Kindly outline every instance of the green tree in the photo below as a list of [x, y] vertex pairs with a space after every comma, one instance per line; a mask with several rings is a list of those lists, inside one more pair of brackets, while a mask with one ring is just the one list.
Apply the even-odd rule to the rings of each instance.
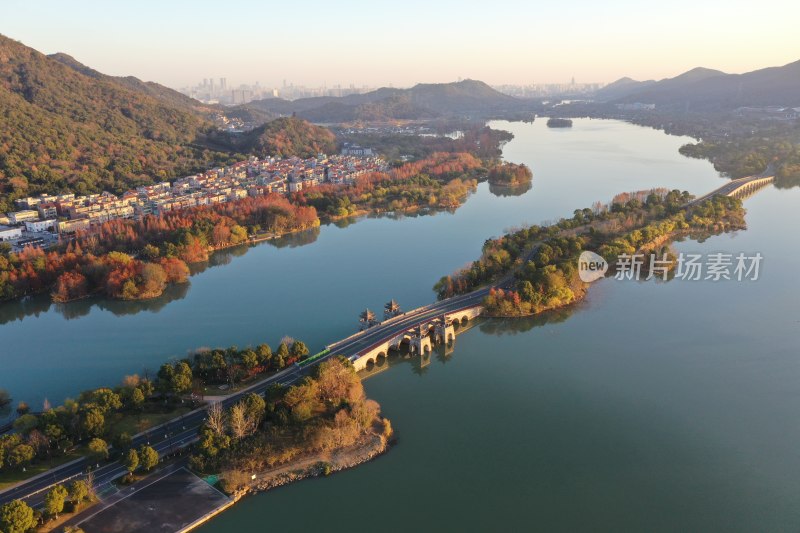
[[191, 390], [193, 376], [191, 368], [186, 362], [182, 361], [175, 365], [175, 371], [171, 379], [171, 390], [176, 394], [181, 394]]
[[136, 451], [132, 449], [129, 449], [124, 456], [122, 462], [125, 467], [128, 471], [130, 475], [138, 468], [139, 464], [139, 457]]
[[47, 516], [56, 517], [63, 511], [64, 506], [68, 493], [67, 489], [62, 485], [56, 485], [45, 495], [44, 502], [44, 512]]
[[100, 409], [96, 408], [91, 408], [82, 413], [80, 422], [82, 430], [87, 434], [91, 436], [97, 436], [102, 435], [105, 429], [105, 419]]
[[289, 357], [289, 349], [285, 342], [281, 342], [276, 352], [277, 356], [281, 357], [285, 359]]
[[130, 393], [129, 399], [129, 403], [130, 407], [134, 409], [139, 410], [143, 404], [145, 400], [145, 395], [139, 387], [134, 387]]
[[93, 459], [94, 460], [104, 460], [108, 458], [109, 454], [108, 448], [108, 444], [103, 439], [97, 438], [93, 438], [88, 444], [88, 448]]
[[175, 368], [172, 364], [166, 363], [160, 367], [157, 375], [158, 377], [158, 388], [164, 392], [170, 392], [172, 388], [172, 379], [175, 373]]
[[7, 461], [10, 466], [15, 467], [20, 467], [26, 465], [32, 461], [35, 455], [34, 447], [26, 444], [17, 444], [8, 455]]
[[132, 437], [126, 432], [122, 432], [115, 437], [113, 441], [114, 446], [119, 450], [126, 450], [130, 448], [132, 444]]
[[23, 434], [27, 434], [37, 427], [38, 427], [39, 421], [35, 415], [31, 414], [26, 414], [19, 417], [14, 421], [13, 426], [15, 430]]
[[119, 410], [122, 406], [122, 402], [119, 395], [108, 388], [101, 388], [80, 395], [79, 402], [86, 404], [91, 403], [98, 407], [103, 414], [104, 414], [112, 410]]
[[20, 500], [15, 500], [3, 505], [0, 509], [0, 531], [7, 533], [24, 533], [33, 528], [36, 524], [33, 509], [26, 503]]
[[243, 401], [244, 403], [246, 416], [251, 421], [254, 428], [258, 427], [263, 419], [266, 409], [266, 402], [260, 395], [253, 393], [249, 393]]
[[247, 349], [240, 353], [240, 358], [243, 366], [249, 370], [251, 370], [256, 367], [259, 363], [259, 358], [257, 354], [252, 350]]
[[305, 356], [309, 354], [309, 350], [305, 344], [301, 341], [295, 341], [292, 345], [290, 351], [291, 356], [299, 358]]
[[68, 491], [69, 499], [77, 506], [88, 497], [89, 493], [89, 488], [88, 484], [86, 480], [79, 479], [72, 482], [69, 486]]
[[158, 464], [159, 459], [159, 455], [157, 451], [150, 446], [142, 446], [139, 451], [139, 463], [144, 470], [149, 471]]
[[267, 344], [260, 344], [256, 349], [256, 353], [259, 358], [259, 363], [264, 364], [268, 364], [272, 356], [272, 352], [271, 347]]

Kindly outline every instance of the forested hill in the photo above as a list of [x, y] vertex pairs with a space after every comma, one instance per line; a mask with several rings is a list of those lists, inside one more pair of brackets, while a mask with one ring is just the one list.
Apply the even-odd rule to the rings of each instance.
[[20, 43], [0, 35], [0, 168], [0, 211], [8, 211], [14, 198], [45, 191], [87, 193], [106, 190], [119, 192], [135, 186], [187, 174], [227, 160], [231, 153], [214, 152], [205, 147], [206, 134], [214, 129], [212, 123], [204, 118], [202, 109], [193, 109], [191, 102], [176, 96], [167, 88], [128, 78], [115, 78], [97, 73], [66, 56], [48, 57]]
[[311, 124], [305, 120], [293, 117], [282, 117], [269, 122], [242, 135], [233, 146], [240, 151], [252, 153], [262, 157], [266, 156], [291, 157], [295, 156], [305, 158], [313, 157], [320, 153], [333, 153], [336, 149], [336, 137], [329, 129]]
[[120, 77], [103, 74], [81, 63], [71, 56], [64, 53], [57, 53], [46, 56], [76, 71], [89, 77], [118, 84], [139, 93], [153, 97], [168, 105], [201, 115], [203, 117], [215, 115], [220, 111], [217, 106], [208, 105], [183, 94], [175, 90], [154, 82], [145, 82], [133, 76]]

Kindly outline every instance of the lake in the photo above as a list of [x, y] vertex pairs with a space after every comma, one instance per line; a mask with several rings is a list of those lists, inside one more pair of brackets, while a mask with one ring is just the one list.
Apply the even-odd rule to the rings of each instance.
[[[364, 381], [369, 396], [379, 401], [398, 434], [398, 444], [388, 454], [355, 469], [249, 497], [198, 530], [204, 533], [275, 530], [373, 531], [430, 530], [764, 531], [796, 530], [800, 515], [800, 340], [800, 314], [796, 284], [800, 261], [794, 230], [800, 223], [800, 191], [768, 188], [746, 201], [748, 230], [675, 245], [685, 253], [761, 253], [764, 257], [758, 281], [701, 281], [641, 282], [606, 279], [592, 285], [588, 299], [574, 308], [536, 318], [513, 320], [485, 320], [459, 336], [451, 353], [437, 352], [425, 367], [417, 360], [390, 359], [388, 369]], [[690, 140], [615, 121], [575, 120], [573, 129], [547, 129], [542, 119], [533, 124], [495, 123], [517, 136], [503, 151], [507, 160], [527, 163], [534, 172], [533, 189], [519, 196], [497, 196], [484, 184], [457, 212], [415, 217], [364, 219], [346, 227], [325, 226], [317, 233], [216, 258], [227, 265], [205, 269], [171, 297], [142, 308], [115, 302], [82, 302], [65, 306], [13, 304], [0, 309], [4, 370], [0, 386], [32, 402], [63, 397], [84, 388], [117, 382], [122, 375], [153, 367], [194, 347], [276, 342], [286, 333], [318, 347], [355, 331], [360, 309], [378, 309], [392, 297], [407, 309], [433, 300], [432, 283], [477, 256], [484, 240], [518, 224], [552, 220], [620, 192], [656, 187], [679, 188], [699, 195], [724, 183], [708, 162], [685, 159], [676, 150]]]

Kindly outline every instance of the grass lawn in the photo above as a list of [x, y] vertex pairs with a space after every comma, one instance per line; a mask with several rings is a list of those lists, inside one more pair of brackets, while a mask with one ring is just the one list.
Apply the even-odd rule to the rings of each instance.
[[26, 467], [26, 471], [3, 469], [0, 473], [0, 489], [4, 489], [22, 481], [44, 472], [50, 469], [82, 457], [86, 451], [84, 447], [79, 447], [74, 450], [65, 456], [55, 457], [36, 462]]
[[116, 435], [124, 432], [131, 436], [174, 419], [194, 409], [188, 404], [183, 404], [173, 407], [167, 407], [163, 410], [151, 411], [150, 407], [145, 412], [139, 413], [115, 413], [108, 423], [108, 435]]

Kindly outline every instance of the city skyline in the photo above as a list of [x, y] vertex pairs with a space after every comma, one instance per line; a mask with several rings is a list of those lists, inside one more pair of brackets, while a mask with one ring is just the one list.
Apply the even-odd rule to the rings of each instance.
[[609, 83], [626, 75], [639, 80], [668, 78], [699, 66], [737, 73], [789, 63], [798, 59], [791, 26], [800, 9], [769, 0], [755, 5], [743, 2], [708, 2], [701, 6], [681, 0], [655, 16], [640, 18], [641, 6], [627, 0], [601, 5], [579, 1], [562, 8], [543, 7], [512, 1], [495, 4], [489, 13], [483, 4], [445, 2], [432, 7], [412, 0], [402, 11], [373, 10], [358, 2], [341, 2], [332, 7], [312, 0], [299, 6], [243, 4], [236, 10], [223, 10], [214, 2], [176, 2], [160, 6], [157, 17], [151, 10], [87, 1], [71, 4], [68, 9], [54, 2], [25, 3], [13, 0], [7, 7], [0, 32], [46, 54], [62, 52], [93, 68], [111, 75], [130, 75], [176, 88], [191, 86], [206, 78], [227, 78], [229, 87], [258, 84], [280, 89], [284, 82], [310, 87], [408, 87], [418, 83], [448, 82], [468, 78], [481, 80], [493, 85], [520, 85], [562, 83]]

